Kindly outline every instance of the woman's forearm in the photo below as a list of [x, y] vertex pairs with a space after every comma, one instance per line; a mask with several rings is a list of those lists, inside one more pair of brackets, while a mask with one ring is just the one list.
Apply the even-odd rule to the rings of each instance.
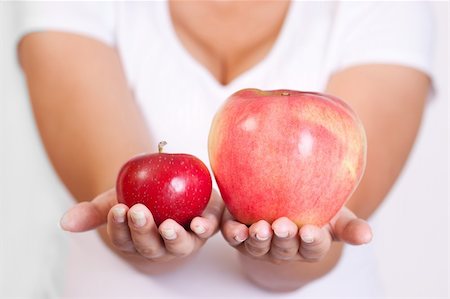
[[20, 62], [25, 73], [34, 114], [42, 140], [52, 164], [63, 182], [77, 201], [90, 200], [97, 195], [113, 186], [120, 166], [132, 155], [150, 150], [151, 140], [145, 124], [127, 84], [117, 51], [96, 40], [68, 33], [43, 32], [26, 35], [19, 45]]
[[359, 116], [365, 128], [367, 137], [367, 164], [364, 176], [358, 188], [348, 202], [346, 206], [361, 218], [367, 219], [383, 201], [397, 179], [407, 159], [416, 138], [430, 85], [430, 80], [425, 74], [415, 69], [396, 65], [373, 64], [353, 67], [335, 74], [331, 79], [326, 91], [348, 102]]

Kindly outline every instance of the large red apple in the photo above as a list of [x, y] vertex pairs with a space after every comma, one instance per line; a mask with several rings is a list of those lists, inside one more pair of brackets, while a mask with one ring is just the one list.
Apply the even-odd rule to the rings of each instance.
[[159, 148], [159, 153], [141, 155], [133, 158], [124, 164], [119, 173], [116, 184], [117, 197], [119, 202], [125, 204], [130, 207], [138, 203], [144, 204], [151, 212], [157, 225], [161, 224], [165, 220], [170, 218], [176, 221], [185, 227], [189, 226], [191, 220], [195, 217], [201, 215], [210, 199], [212, 188], [212, 182], [211, 177], [207, 168], [202, 161], [194, 156], [186, 154], [172, 154], [162, 153], [162, 148], [165, 142], [161, 142]]
[[337, 213], [354, 191], [359, 183], [364, 172], [366, 159], [366, 136], [362, 125], [357, 116], [347, 104], [333, 96], [317, 93], [286, 90], [263, 91], [255, 89], [245, 89], [235, 93], [228, 99], [217, 113], [213, 121], [209, 136], [209, 156], [212, 169], [225, 204], [233, 216], [242, 223], [251, 224], [262, 219], [271, 222], [280, 217], [286, 216], [300, 226], [306, 224], [324, 225]]

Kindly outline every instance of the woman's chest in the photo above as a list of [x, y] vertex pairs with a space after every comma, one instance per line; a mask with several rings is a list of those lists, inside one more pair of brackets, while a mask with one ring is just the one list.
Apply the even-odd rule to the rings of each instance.
[[226, 85], [242, 73], [256, 65], [265, 58], [275, 44], [285, 20], [289, 7], [289, 1], [213, 1], [209, 2], [171, 1], [169, 5], [170, 18], [177, 37], [180, 43], [190, 55], [207, 70], [221, 85]]
[[[202, 94], [233, 91], [237, 88], [243, 87], [315, 89], [324, 88], [323, 83], [329, 73], [330, 51], [331, 5], [299, 2], [281, 2], [288, 6], [250, 8], [244, 7], [228, 16], [224, 7], [219, 13], [201, 6], [190, 10], [178, 8], [181, 12], [171, 10], [171, 2], [124, 3], [118, 11], [118, 25], [116, 29], [118, 53], [121, 57], [130, 87], [143, 96], [149, 99], [148, 91], [160, 90], [167, 96], [171, 91], [188, 89], [191, 94], [195, 90]], [[266, 10], [277, 12], [271, 15]], [[220, 16], [224, 20], [217, 20]]]

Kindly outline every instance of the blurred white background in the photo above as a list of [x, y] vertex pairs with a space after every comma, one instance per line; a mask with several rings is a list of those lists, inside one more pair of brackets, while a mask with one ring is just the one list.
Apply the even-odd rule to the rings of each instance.
[[[14, 54], [14, 17], [11, 10], [14, 3], [0, 2], [0, 211], [0, 298], [21, 297], [31, 298], [40, 295], [44, 298], [51, 297], [49, 293], [40, 293], [43, 286], [59, 281], [62, 272], [49, 273], [44, 270], [57, 264], [62, 268], [63, 262], [55, 252], [65, 252], [66, 236], [56, 227], [60, 216], [70, 203], [69, 197], [52, 170], [41, 145], [35, 128], [23, 78]], [[435, 2], [436, 28], [435, 95], [428, 105], [417, 141], [410, 158], [400, 178], [385, 202], [374, 217], [375, 226], [374, 239], [381, 273], [387, 297], [420, 298], [447, 298], [449, 281], [448, 241], [449, 237], [448, 209], [449, 193], [448, 157], [449, 153], [448, 66], [448, 2]]]

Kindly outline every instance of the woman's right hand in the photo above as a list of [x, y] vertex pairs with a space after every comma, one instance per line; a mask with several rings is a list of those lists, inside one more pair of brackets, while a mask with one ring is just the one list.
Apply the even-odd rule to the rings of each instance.
[[82, 232], [97, 228], [105, 224], [110, 243], [120, 252], [141, 257], [153, 262], [165, 262], [179, 258], [187, 257], [198, 250], [207, 240], [218, 231], [224, 204], [217, 192], [213, 191], [209, 204], [201, 216], [194, 218], [191, 222], [189, 232], [172, 219], [167, 219], [157, 227], [148, 208], [141, 204], [136, 204], [130, 208], [117, 202], [115, 189], [110, 189], [89, 202], [83, 202], [76, 205], [66, 212], [60, 222], [62, 229], [72, 232]]

